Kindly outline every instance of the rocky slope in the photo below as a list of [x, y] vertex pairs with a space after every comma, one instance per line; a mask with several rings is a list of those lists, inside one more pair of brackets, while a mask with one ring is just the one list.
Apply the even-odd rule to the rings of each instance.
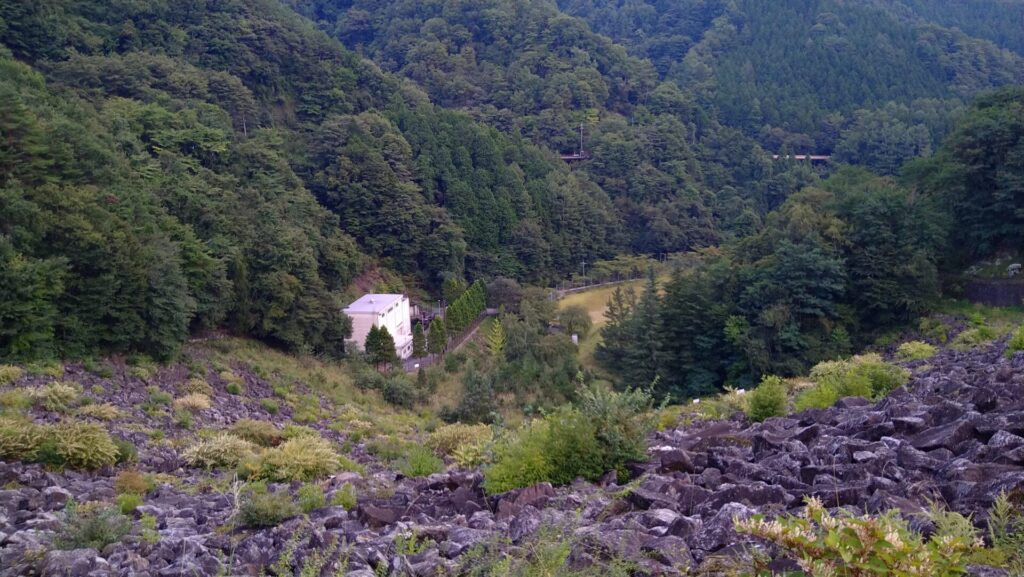
[[[66, 501], [112, 500], [114, 471], [51, 473], [35, 465], [0, 462], [0, 576], [40, 575], [103, 576], [189, 576], [281, 574], [285, 565], [304, 575], [335, 574], [344, 557], [348, 574], [369, 577], [380, 574], [426, 576], [457, 572], [477, 545], [512, 553], [550, 526], [573, 543], [572, 562], [582, 567], [614, 556], [634, 562], [639, 575], [679, 575], [743, 553], [753, 543], [733, 532], [733, 519], [759, 512], [771, 514], [797, 510], [806, 496], [816, 496], [829, 505], [876, 512], [894, 508], [910, 516], [918, 527], [927, 531], [927, 521], [915, 515], [937, 500], [984, 523], [986, 510], [1000, 491], [1024, 490], [1024, 353], [1005, 359], [1001, 343], [966, 353], [946, 349], [928, 361], [909, 364], [915, 371], [910, 383], [879, 403], [845, 398], [838, 406], [751, 425], [742, 420], [702, 421], [653, 435], [648, 462], [635, 465], [636, 480], [626, 486], [580, 483], [562, 489], [541, 485], [493, 497], [482, 493], [480, 472], [453, 470], [423, 478], [404, 478], [373, 462], [357, 442], [352, 454], [370, 465], [366, 474], [342, 473], [324, 483], [329, 495], [348, 482], [358, 488], [358, 505], [350, 510], [331, 505], [265, 530], [238, 529], [229, 523], [236, 506], [229, 486], [205, 481], [209, 474], [186, 467], [174, 449], [161, 445], [123, 425], [120, 430], [139, 445], [139, 470], [171, 474], [179, 482], [164, 482], [134, 513], [156, 516], [158, 540], [131, 535], [103, 550], [46, 551]], [[242, 400], [218, 391], [203, 425], [227, 424], [244, 416], [269, 418], [254, 400]], [[105, 395], [129, 410], [146, 389], [137, 384]], [[253, 374], [245, 377], [250, 395], [268, 385]], [[276, 485], [272, 491], [296, 490], [297, 486]]]

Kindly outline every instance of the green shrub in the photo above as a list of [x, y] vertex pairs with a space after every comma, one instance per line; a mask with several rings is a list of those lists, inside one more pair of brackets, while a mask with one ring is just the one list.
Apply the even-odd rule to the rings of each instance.
[[492, 495], [550, 480], [553, 475], [554, 466], [547, 452], [550, 434], [550, 425], [544, 420], [537, 420], [528, 424], [496, 446], [494, 463], [484, 470], [484, 489]]
[[794, 411], [801, 412], [810, 409], [824, 409], [833, 406], [840, 398], [839, 392], [832, 386], [827, 384], [819, 384], [810, 387], [798, 394], [794, 400]]
[[13, 383], [23, 375], [24, 371], [20, 367], [12, 365], [0, 365], [0, 386], [4, 386]]
[[202, 440], [185, 450], [182, 456], [186, 462], [195, 467], [205, 468], [236, 467], [242, 461], [255, 455], [256, 447], [253, 443], [230, 434], [224, 433], [218, 433], [208, 439]]
[[924, 337], [944, 345], [948, 340], [948, 334], [951, 328], [950, 326], [939, 320], [931, 317], [921, 318], [919, 323], [918, 330]]
[[279, 445], [285, 438], [284, 434], [272, 423], [268, 421], [262, 421], [251, 419], [241, 419], [232, 425], [230, 432], [237, 437], [244, 439], [262, 447], [269, 447]]
[[405, 408], [412, 408], [417, 399], [417, 392], [413, 384], [408, 378], [403, 375], [396, 375], [385, 380], [381, 393], [385, 401], [392, 405]]
[[405, 455], [398, 459], [395, 464], [398, 470], [407, 477], [418, 477], [425, 476], [440, 472], [444, 470], [444, 463], [428, 448], [421, 445], [412, 444], [409, 445]]
[[339, 468], [339, 456], [328, 441], [320, 437], [300, 436], [289, 440], [279, 446], [266, 450], [260, 460], [260, 474], [262, 478], [277, 481], [309, 481], [325, 477]]
[[117, 542], [131, 530], [131, 520], [116, 508], [102, 503], [92, 503], [78, 504], [73, 501], [67, 505], [61, 526], [54, 541], [55, 548], [63, 550], [71, 550], [85, 548], [91, 548], [100, 551], [110, 544]]
[[[904, 361], [915, 361], [928, 359], [936, 354], [937, 348], [930, 344], [920, 341], [911, 341], [903, 343], [897, 348], [896, 355], [897, 359]], [[1024, 346], [1024, 341], [1021, 345]]]
[[192, 428], [194, 421], [194, 416], [192, 412], [183, 408], [175, 409], [174, 417], [175, 423], [182, 428], [189, 430]]
[[884, 362], [877, 353], [852, 357], [848, 360], [823, 362], [812, 368], [810, 376], [816, 384], [800, 393], [794, 401], [795, 410], [800, 411], [812, 408], [828, 408], [841, 398], [853, 396], [877, 399], [883, 397], [909, 380], [909, 371], [901, 367]]
[[0, 414], [7, 413], [20, 413], [31, 407], [33, 402], [32, 397], [26, 389], [22, 388], [17, 388], [0, 392]]
[[356, 371], [354, 377], [354, 382], [355, 386], [362, 390], [382, 390], [386, 382], [386, 378], [376, 370], [364, 366]]
[[80, 407], [76, 412], [78, 416], [98, 419], [108, 421], [116, 420], [122, 416], [121, 412], [115, 405], [108, 403], [91, 404]]
[[299, 488], [298, 493], [298, 505], [302, 512], [309, 513], [317, 509], [323, 508], [326, 504], [326, 498], [322, 487], [316, 484], [306, 484]]
[[497, 444], [493, 464], [485, 470], [484, 489], [493, 494], [545, 481], [555, 484], [566, 484], [579, 477], [594, 481], [606, 472], [613, 470], [624, 476], [627, 462], [646, 459], [645, 436], [654, 426], [655, 416], [652, 410], [652, 398], [646, 391], [635, 390], [619, 393], [594, 386], [580, 391], [579, 408], [564, 407], [540, 420], [536, 420]]
[[57, 452], [66, 466], [79, 469], [96, 469], [116, 463], [118, 455], [118, 447], [105, 429], [100, 424], [77, 421], [65, 421], [50, 427], [47, 437], [55, 443]]
[[135, 462], [137, 459], [137, 449], [134, 444], [127, 440], [122, 438], [115, 437], [113, 440], [117, 450], [116, 464], [121, 464]]
[[350, 483], [346, 483], [332, 495], [331, 503], [335, 506], [339, 506], [343, 507], [347, 510], [351, 510], [355, 508], [357, 504], [357, 496], [354, 488]]
[[121, 513], [127, 515], [132, 513], [138, 507], [143, 504], [143, 500], [142, 496], [134, 493], [125, 493], [117, 496], [116, 501], [119, 509]]
[[160, 541], [160, 536], [157, 530], [158, 520], [153, 514], [142, 514], [139, 519], [140, 531], [140, 535], [144, 542], [148, 544], [153, 545]]
[[367, 451], [373, 455], [384, 461], [395, 461], [403, 456], [406, 451], [406, 443], [393, 436], [379, 437], [367, 444]]
[[154, 405], [170, 405], [174, 398], [169, 394], [155, 387], [151, 387], [147, 390], [149, 394], [148, 398], [148, 402]]
[[46, 433], [45, 429], [26, 419], [6, 418], [0, 418], [0, 460], [7, 461], [30, 461], [34, 459], [40, 446], [46, 438]]
[[266, 398], [260, 400], [260, 406], [271, 415], [278, 415], [280, 408], [279, 403], [275, 400]]
[[228, 383], [225, 387], [226, 392], [232, 395], [241, 395], [243, 391], [241, 384], [237, 383]]
[[445, 356], [444, 363], [444, 370], [448, 373], [455, 373], [464, 365], [467, 360], [467, 357], [463, 351], [456, 351]]
[[779, 376], [765, 376], [757, 387], [749, 393], [749, 409], [747, 414], [752, 421], [759, 422], [772, 417], [784, 416], [787, 412], [788, 403], [787, 386]]
[[455, 453], [460, 447], [479, 444], [491, 440], [492, 436], [492, 429], [487, 425], [480, 424], [474, 425], [469, 425], [461, 423], [442, 425], [427, 437], [425, 444], [440, 455], [445, 456]]
[[64, 374], [64, 369], [63, 365], [55, 361], [48, 361], [29, 364], [25, 368], [29, 374], [43, 376], [49, 376], [55, 378], [61, 378]]
[[1007, 344], [1005, 355], [1008, 357], [1012, 357], [1015, 352], [1024, 350], [1024, 325], [1014, 330]]
[[86, 371], [103, 378], [111, 378], [114, 376], [114, 372], [113, 368], [101, 360], [90, 358], [83, 360], [83, 367]]
[[34, 404], [49, 411], [61, 412], [65, 412], [77, 403], [82, 393], [81, 387], [75, 383], [55, 382], [31, 390], [29, 394], [32, 398]]
[[213, 396], [214, 392], [214, 388], [204, 379], [200, 377], [192, 377], [180, 385], [179, 389], [181, 393], [186, 395], [191, 394], [197, 394], [204, 395], [208, 397]]
[[994, 330], [986, 326], [969, 328], [962, 331], [953, 339], [951, 346], [955, 349], [961, 351], [967, 351], [992, 341], [997, 336]]
[[282, 428], [281, 433], [285, 439], [292, 439], [300, 437], [320, 437], [320, 434], [317, 430], [307, 426], [288, 423]]
[[256, 528], [263, 528], [276, 526], [285, 520], [298, 514], [299, 509], [285, 490], [274, 493], [267, 492], [265, 485], [258, 484], [251, 487], [243, 499], [239, 511], [240, 522], [246, 526]]
[[835, 516], [829, 513], [817, 499], [810, 498], [805, 514], [798, 517], [788, 516], [769, 521], [759, 515], [735, 522], [737, 531], [750, 534], [775, 544], [790, 557], [800, 563], [802, 569], [813, 577], [844, 575], [859, 577], [898, 575], [910, 577], [952, 577], [964, 574], [969, 557], [981, 547], [976, 540], [950, 535], [934, 535], [927, 541], [911, 530], [894, 510], [875, 517], [859, 517], [842, 512]]

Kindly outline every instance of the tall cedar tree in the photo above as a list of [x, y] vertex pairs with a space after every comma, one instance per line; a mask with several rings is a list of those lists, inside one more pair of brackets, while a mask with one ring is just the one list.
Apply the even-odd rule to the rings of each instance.
[[446, 347], [448, 339], [444, 320], [435, 318], [431, 323], [428, 333], [428, 341], [427, 348], [429, 353], [433, 355], [443, 355]]
[[423, 330], [422, 323], [416, 323], [413, 332], [413, 358], [421, 358], [427, 355], [427, 344], [426, 337]]

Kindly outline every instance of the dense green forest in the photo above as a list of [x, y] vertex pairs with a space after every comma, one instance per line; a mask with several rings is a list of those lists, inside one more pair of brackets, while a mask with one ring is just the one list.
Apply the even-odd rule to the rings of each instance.
[[[34, 2], [14, 0], [0, 7], [0, 358], [33, 358], [121, 351], [171, 358], [190, 334], [221, 327], [292, 350], [342, 356], [349, 324], [339, 310], [364, 272], [384, 268], [408, 287], [439, 294], [446, 280], [474, 281], [505, 277], [543, 286], [615, 255], [699, 251], [732, 275], [728, 282], [700, 269], [729, 305], [730, 336], [754, 355], [714, 361], [693, 381], [701, 387], [747, 370], [788, 371], [860, 341], [865, 332], [910, 316], [926, 298], [947, 229], [927, 215], [956, 214], [966, 220], [951, 232], [966, 260], [1015, 242], [1016, 220], [987, 229], [985, 223], [1014, 205], [1018, 181], [971, 152], [987, 146], [1009, 167], [1020, 159], [1012, 141], [1015, 93], [986, 97], [953, 129], [974, 95], [990, 87], [1024, 81], [1010, 30], [968, 37], [986, 21], [1013, 19], [1017, 5], [936, 15], [940, 2], [858, 3], [794, 0], [774, 4], [688, 0], [684, 2], [380, 2], [374, 0]], [[855, 303], [858, 245], [876, 240], [858, 228], [882, 227], [898, 237], [900, 261], [921, 291], [889, 305]], [[824, 301], [785, 321], [765, 319], [762, 309], [800, 293], [772, 288], [773, 278], [798, 278], [790, 264], [811, 278], [836, 278]], [[771, 152], [817, 150], [882, 175], [898, 175], [907, 160], [921, 156], [901, 183], [847, 170], [820, 183], [830, 170], [771, 158]], [[845, 200], [860, 195], [881, 206], [914, 208], [877, 224]], [[578, 151], [581, 125], [587, 160], [567, 165], [557, 155]], [[819, 228], [793, 224], [813, 213]]]
[[[876, 145], [903, 150], [900, 161], [928, 151], [919, 144], [940, 141], [948, 127], [941, 115], [927, 112], [910, 123], [917, 133], [901, 141], [877, 135], [873, 143], [862, 135], [865, 114], [895, 137], [906, 133], [907, 115], [888, 110], [887, 104], [944, 111], [988, 88], [1024, 82], [1024, 61], [1021, 56], [954, 29], [991, 31], [979, 35], [1012, 49], [1020, 38], [1021, 4], [1013, 2], [964, 2], [945, 0], [906, 2], [840, 2], [829, 0], [787, 0], [775, 2], [709, 0], [612, 2], [585, 0], [559, 0], [564, 12], [586, 19], [594, 29], [627, 46], [633, 55], [649, 58], [663, 79], [674, 81], [701, 104], [717, 109], [721, 123], [741, 129], [770, 150], [841, 152], [842, 159], [875, 167], [871, 158], [851, 152], [859, 146]], [[971, 8], [985, 3], [983, 11]]]
[[597, 359], [626, 382], [656, 382], [661, 392], [685, 397], [710, 392], [725, 383], [750, 385], [766, 374], [797, 376], [821, 361], [850, 355], [889, 330], [905, 327], [933, 305], [939, 294], [939, 270], [1024, 246], [1020, 208], [1024, 202], [1024, 88], [1011, 88], [980, 98], [958, 123], [935, 156], [910, 163], [900, 180], [849, 167], [791, 196], [758, 233], [704, 253], [695, 265], [678, 271], [659, 294], [652, 278], [641, 295], [619, 290], [612, 300]]
[[580, 179], [550, 153], [430, 104], [416, 88], [385, 74], [320, 33], [287, 8], [269, 1], [216, 4], [74, 2], [45, 7], [33, 2], [9, 2], [0, 7], [0, 63], [1, 184], [3, 188], [0, 350], [4, 356], [85, 355], [97, 350], [143, 350], [160, 357], [171, 356], [191, 330], [224, 326], [292, 348], [341, 355], [346, 327], [339, 300], [349, 282], [371, 262], [387, 266], [426, 287], [438, 287], [446, 276], [509, 274], [537, 280], [551, 277], [581, 261], [614, 254], [620, 245], [621, 225], [607, 196], [596, 185]]

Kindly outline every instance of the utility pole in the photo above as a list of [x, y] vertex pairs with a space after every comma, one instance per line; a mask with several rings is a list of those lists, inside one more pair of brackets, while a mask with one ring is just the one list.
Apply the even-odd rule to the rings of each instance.
[[584, 125], [582, 121], [580, 124], [580, 156], [582, 159], [585, 155], [584, 144]]

